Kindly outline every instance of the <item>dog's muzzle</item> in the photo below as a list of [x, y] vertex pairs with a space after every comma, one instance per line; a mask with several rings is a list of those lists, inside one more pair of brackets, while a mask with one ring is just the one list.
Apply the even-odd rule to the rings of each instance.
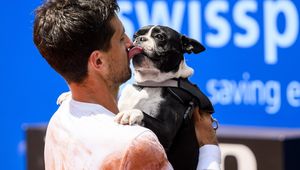
[[133, 46], [129, 49], [128, 50], [128, 54], [130, 59], [134, 57], [136, 55], [143, 53], [143, 51], [142, 47], [137, 46]]

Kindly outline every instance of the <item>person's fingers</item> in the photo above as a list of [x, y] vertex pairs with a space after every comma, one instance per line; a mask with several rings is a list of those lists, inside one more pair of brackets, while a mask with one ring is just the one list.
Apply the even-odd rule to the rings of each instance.
[[201, 112], [198, 107], [196, 107], [193, 114], [194, 123], [196, 135], [198, 142], [200, 147], [206, 144], [216, 144], [217, 146], [217, 139], [215, 131], [213, 125], [212, 127], [213, 120], [210, 113], [205, 112]]

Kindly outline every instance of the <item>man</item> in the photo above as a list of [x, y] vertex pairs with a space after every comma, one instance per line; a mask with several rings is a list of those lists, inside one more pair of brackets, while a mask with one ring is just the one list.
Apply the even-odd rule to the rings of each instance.
[[[45, 142], [45, 169], [59, 169], [172, 169], [164, 151], [157, 138], [150, 130], [139, 126], [128, 126], [120, 125], [114, 122], [114, 116], [118, 113], [117, 102], [117, 94], [120, 85], [130, 78], [131, 74], [129, 66], [128, 50], [132, 43], [125, 33], [123, 26], [116, 13], [119, 7], [114, 0], [49, 0], [37, 9], [34, 25], [34, 41], [41, 54], [46, 60], [67, 82], [72, 93], [72, 98], [63, 102], [50, 121], [47, 130]], [[194, 114], [197, 138], [201, 147], [199, 158], [198, 169], [219, 169], [220, 159], [220, 154], [214, 130], [211, 125], [211, 116]]]

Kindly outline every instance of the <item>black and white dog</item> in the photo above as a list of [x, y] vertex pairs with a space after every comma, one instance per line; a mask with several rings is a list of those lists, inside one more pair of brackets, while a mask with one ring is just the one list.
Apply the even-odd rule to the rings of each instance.
[[116, 120], [122, 124], [133, 124], [137, 123], [151, 129], [158, 137], [161, 143], [165, 148], [168, 158], [174, 169], [196, 169], [198, 158], [199, 148], [195, 133], [194, 126], [192, 118], [193, 108], [198, 107], [203, 111], [213, 113], [214, 109], [208, 98], [195, 86], [188, 79], [193, 73], [193, 69], [187, 66], [184, 57], [184, 53], [199, 53], [206, 50], [201, 44], [195, 40], [185, 36], [168, 27], [162, 26], [146, 26], [137, 31], [134, 36], [134, 47], [129, 51], [129, 55], [133, 58], [135, 84], [129, 84], [124, 88], [118, 103], [120, 113], [116, 116]]

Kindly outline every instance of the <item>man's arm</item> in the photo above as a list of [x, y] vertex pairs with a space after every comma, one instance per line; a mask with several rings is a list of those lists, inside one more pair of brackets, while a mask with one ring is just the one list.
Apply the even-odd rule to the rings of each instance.
[[199, 152], [199, 156], [197, 170], [220, 170], [221, 159], [221, 155], [219, 147], [215, 130], [212, 125], [212, 121], [211, 114], [205, 112], [201, 112], [197, 106], [194, 111], [193, 115], [195, 127], [195, 130], [198, 142], [200, 147]]
[[169, 170], [173, 169], [167, 158], [166, 154], [162, 145], [160, 144], [158, 139], [154, 133], [150, 131], [145, 131], [140, 135], [133, 140], [131, 144], [128, 148], [126, 153], [124, 157], [124, 162], [121, 167], [125, 169], [133, 170], [138, 169], [150, 169], [165, 170]]
[[[136, 169], [149, 169], [168, 170], [172, 170], [173, 168], [168, 160], [165, 152], [163, 147], [154, 133], [150, 131], [145, 131], [134, 139], [126, 151], [123, 158], [120, 162], [120, 169], [129, 169], [127, 170]], [[197, 170], [220, 170], [220, 152], [217, 142], [216, 138], [215, 133], [211, 125], [210, 115], [208, 116], [205, 115], [204, 119], [198, 120], [195, 123], [196, 132], [198, 141], [203, 143], [199, 149], [200, 149], [199, 159], [198, 163]], [[210, 131], [211, 133], [206, 132], [205, 127], [208, 128], [211, 127], [213, 131]], [[206, 122], [208, 124], [202, 124]], [[197, 133], [202, 133], [198, 135]], [[202, 131], [205, 131], [203, 134]], [[197, 124], [200, 123], [201, 125]]]
[[[129, 169], [167, 169], [173, 169], [167, 158], [166, 154], [163, 147], [154, 133], [149, 130], [141, 134], [133, 140], [131, 144], [128, 148], [119, 167]], [[199, 150], [199, 156], [197, 170], [220, 170], [221, 156], [220, 150], [218, 146], [218, 143], [215, 130], [213, 129], [212, 124], [211, 114], [203, 112], [200, 112], [199, 108], [195, 108], [193, 115], [194, 115], [195, 130], [198, 142], [200, 147]]]

